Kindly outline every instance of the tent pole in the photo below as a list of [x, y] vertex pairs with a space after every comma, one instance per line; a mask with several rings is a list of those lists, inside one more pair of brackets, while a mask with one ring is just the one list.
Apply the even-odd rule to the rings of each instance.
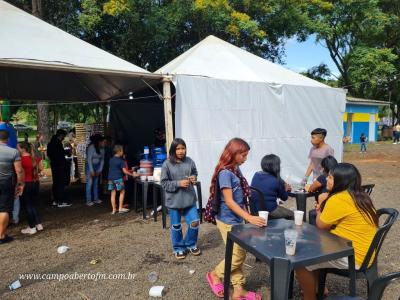
[[171, 88], [172, 76], [163, 76], [163, 89], [164, 111], [165, 126], [166, 136], [166, 145], [167, 153], [174, 137], [173, 132], [173, 125], [171, 97]]

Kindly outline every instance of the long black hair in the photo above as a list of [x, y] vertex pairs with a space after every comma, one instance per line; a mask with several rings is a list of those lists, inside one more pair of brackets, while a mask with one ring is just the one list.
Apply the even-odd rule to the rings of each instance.
[[330, 170], [331, 170], [338, 164], [337, 160], [332, 156], [330, 155], [321, 160], [321, 166], [323, 169], [325, 175], [327, 176], [329, 174]]
[[330, 175], [332, 175], [334, 180], [333, 186], [326, 201], [322, 204], [321, 208], [323, 209], [329, 199], [333, 196], [343, 191], [347, 190], [351, 196], [357, 208], [363, 216], [367, 222], [373, 223], [377, 226], [379, 225], [378, 218], [376, 211], [371, 199], [368, 194], [364, 192], [361, 188], [361, 175], [357, 168], [353, 165], [349, 163], [340, 163], [330, 171]]
[[[186, 150], [186, 144], [184, 140], [180, 138], [175, 138], [172, 142], [169, 149], [169, 159], [173, 164], [177, 163], [176, 151], [176, 147], [177, 148], [179, 144], [180, 145], [184, 146]], [[183, 161], [186, 157], [186, 152], [185, 155], [183, 159], [182, 159]]]
[[283, 181], [280, 176], [281, 166], [281, 161], [279, 157], [277, 155], [273, 154], [269, 154], [264, 156], [261, 161], [261, 167], [263, 171], [268, 173], [272, 175], [277, 178], [278, 182], [283, 184]]

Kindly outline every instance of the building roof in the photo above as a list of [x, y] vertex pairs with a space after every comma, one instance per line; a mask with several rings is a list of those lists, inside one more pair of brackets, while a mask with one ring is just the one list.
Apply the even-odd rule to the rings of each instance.
[[347, 96], [346, 99], [347, 103], [350, 104], [366, 105], [377, 106], [389, 106], [390, 103], [387, 101], [376, 100], [370, 99], [358, 98]]

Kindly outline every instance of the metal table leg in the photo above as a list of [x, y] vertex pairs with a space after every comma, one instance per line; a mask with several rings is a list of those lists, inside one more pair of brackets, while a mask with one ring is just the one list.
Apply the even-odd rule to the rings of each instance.
[[143, 219], [146, 219], [147, 217], [146, 213], [147, 205], [148, 189], [148, 183], [149, 182], [145, 181], [143, 183], [142, 193], [143, 207]]
[[138, 202], [137, 200], [138, 184], [136, 179], [133, 179], [133, 184], [134, 184], [133, 188], [133, 192], [134, 208], [135, 212], [138, 212]]
[[199, 208], [198, 210], [200, 211], [198, 211], [200, 218], [200, 222], [201, 224], [203, 219], [202, 215], [203, 213], [202, 208], [203, 210], [202, 205], [202, 197], [201, 184], [200, 182], [196, 182], [197, 196], [199, 204]]
[[161, 202], [162, 208], [162, 225], [164, 230], [166, 227], [166, 220], [167, 210], [165, 204], [165, 193], [162, 187], [160, 187]]
[[157, 191], [157, 185], [153, 183], [153, 214], [154, 222], [158, 221], [157, 220], [157, 196], [156, 198]]

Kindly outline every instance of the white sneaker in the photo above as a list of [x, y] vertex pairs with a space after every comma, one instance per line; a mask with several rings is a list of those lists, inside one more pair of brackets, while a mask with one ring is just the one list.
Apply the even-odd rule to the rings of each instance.
[[86, 205], [89, 206], [93, 206], [94, 204], [94, 202], [87, 202]]
[[37, 232], [36, 228], [32, 228], [28, 227], [26, 228], [21, 230], [21, 233], [26, 234], [32, 235], [36, 233]]
[[97, 204], [101, 204], [102, 202], [103, 201], [99, 199], [97, 200], [92, 201]]
[[44, 229], [42, 224], [37, 224], [36, 227], [37, 231], [42, 231]]
[[72, 204], [64, 203], [60, 204], [58, 204], [58, 208], [61, 208], [68, 207], [72, 206]]

